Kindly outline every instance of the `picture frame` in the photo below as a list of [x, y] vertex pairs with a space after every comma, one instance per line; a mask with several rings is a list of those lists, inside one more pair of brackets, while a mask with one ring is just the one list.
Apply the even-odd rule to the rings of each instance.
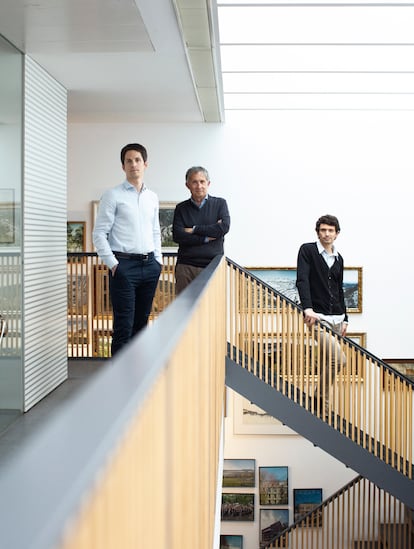
[[255, 487], [255, 459], [223, 459], [223, 477], [222, 484], [223, 488], [246, 488]]
[[288, 466], [266, 466], [264, 467], [259, 467], [259, 489], [260, 505], [288, 505]]
[[15, 207], [14, 189], [0, 189], [0, 245], [15, 244], [16, 242], [16, 230]]
[[[289, 526], [289, 508], [274, 508], [272, 509], [260, 509], [260, 518], [259, 520], [260, 524], [259, 528], [260, 536], [259, 540], [261, 545], [265, 544], [269, 542]], [[280, 545], [281, 547], [286, 545]]]
[[161, 234], [161, 247], [163, 251], [176, 251], [178, 248], [178, 244], [173, 241], [173, 221], [174, 213], [177, 202], [171, 201], [160, 201], [159, 206], [159, 218]]
[[[293, 490], [294, 510], [294, 522], [298, 521], [304, 516], [322, 503], [322, 488], [296, 488]], [[322, 527], [322, 514], [318, 513], [312, 522], [311, 526], [316, 527]]]
[[98, 213], [99, 208], [100, 200], [93, 200], [95, 201], [91, 201], [91, 223], [90, 236], [91, 248], [93, 251], [97, 251], [96, 250], [93, 244], [93, 232]]
[[219, 549], [243, 549], [243, 536], [241, 535], [227, 534], [221, 534], [220, 537], [220, 544]]
[[233, 391], [233, 424], [234, 434], [247, 434], [270, 435], [298, 435], [295, 431], [284, 425], [278, 420], [244, 397]]
[[[296, 267], [257, 267], [249, 266], [244, 268], [250, 273], [259, 278], [295, 303], [300, 304], [299, 295], [296, 286]], [[343, 283], [345, 302], [348, 313], [362, 313], [362, 267], [344, 267], [344, 276]]]
[[366, 348], [367, 339], [367, 335], [366, 332], [350, 332], [346, 334], [346, 337], [363, 348]]
[[222, 521], [254, 521], [254, 515], [255, 493], [222, 493], [221, 518]]
[[414, 359], [404, 358], [399, 359], [393, 358], [384, 358], [383, 361], [403, 375], [410, 380], [414, 382]]
[[71, 253], [86, 252], [86, 221], [67, 221], [67, 251]]

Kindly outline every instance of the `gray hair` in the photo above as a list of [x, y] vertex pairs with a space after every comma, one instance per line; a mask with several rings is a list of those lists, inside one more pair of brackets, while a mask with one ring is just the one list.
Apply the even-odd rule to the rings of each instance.
[[186, 182], [191, 178], [193, 174], [200, 172], [202, 172], [207, 180], [207, 181], [211, 180], [209, 178], [208, 170], [201, 166], [193, 166], [187, 170], [185, 177]]

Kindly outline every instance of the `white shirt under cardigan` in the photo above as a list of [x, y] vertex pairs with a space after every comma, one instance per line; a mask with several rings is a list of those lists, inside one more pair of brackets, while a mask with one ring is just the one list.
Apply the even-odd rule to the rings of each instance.
[[139, 254], [146, 254], [153, 251], [157, 261], [162, 265], [161, 240], [159, 218], [159, 202], [156, 194], [143, 185], [139, 193], [132, 184], [125, 180], [123, 183], [105, 192], [101, 198], [98, 213], [93, 232], [93, 242], [99, 256], [110, 269], [119, 263], [112, 251]]
[[[332, 253], [330, 254], [328, 253], [319, 240], [316, 243], [319, 252], [330, 269], [338, 257], [338, 252], [335, 246], [332, 246]], [[321, 313], [317, 313], [322, 320], [326, 320], [330, 324], [337, 325], [343, 322], [346, 314], [338, 315], [325, 315]]]

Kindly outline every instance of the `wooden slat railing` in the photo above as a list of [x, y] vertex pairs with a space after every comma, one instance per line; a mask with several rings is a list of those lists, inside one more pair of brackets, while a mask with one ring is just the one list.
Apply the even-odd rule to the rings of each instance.
[[[413, 382], [394, 370], [350, 340], [336, 335], [318, 324], [310, 330], [304, 324], [302, 312], [299, 307], [266, 284], [228, 259], [227, 283], [228, 287], [228, 340], [232, 359], [270, 385], [328, 423], [333, 427], [407, 477], [412, 479], [413, 443]], [[328, 396], [325, 390], [329, 376], [325, 364], [326, 354], [335, 364], [336, 374], [330, 385]], [[334, 339], [339, 350], [326, 349], [321, 340], [328, 335]], [[329, 412], [325, 416], [325, 405]]]
[[[69, 253], [68, 259], [68, 357], [75, 358], [110, 358], [112, 323], [112, 310], [109, 291], [109, 280], [108, 269], [100, 260], [95, 253]], [[175, 287], [174, 270], [176, 254], [165, 253], [163, 257], [163, 267], [154, 300], [150, 321], [155, 319], [175, 297]]]
[[21, 346], [22, 337], [21, 330], [22, 293], [21, 278], [21, 254], [6, 251], [0, 254], [0, 314], [2, 315], [4, 331], [0, 349], [1, 356], [15, 357], [20, 356], [22, 351]]
[[[336, 353], [322, 345], [322, 340], [330, 330], [317, 325], [310, 330], [304, 325], [302, 313], [297, 305], [228, 259], [226, 286], [228, 290], [227, 325], [228, 341], [233, 354], [231, 358], [293, 400], [408, 477], [412, 479], [413, 443], [413, 383], [402, 375], [349, 339], [330, 334], [340, 350]], [[112, 320], [107, 271], [95, 254], [68, 254], [68, 357], [109, 357], [110, 350]], [[164, 254], [164, 265], [155, 297], [151, 320], [155, 319], [175, 297], [174, 271], [176, 254]], [[326, 355], [334, 362], [337, 373], [334, 380], [329, 384], [329, 374], [326, 370]]]
[[284, 531], [279, 533], [272, 540], [268, 539], [276, 532], [266, 531], [267, 539], [261, 539], [260, 549], [282, 548], [297, 549], [384, 549], [388, 548], [409, 549], [414, 548], [414, 525], [411, 510], [398, 500], [366, 479], [358, 476], [316, 508], [305, 515]]
[[174, 549], [211, 549], [218, 538], [220, 522], [216, 510], [219, 503], [218, 493], [221, 482], [219, 466], [223, 419], [226, 342], [225, 259], [217, 257], [200, 276], [149, 328], [142, 331], [115, 357], [103, 365], [101, 371], [43, 422], [42, 428], [3, 464], [0, 471], [0, 546], [9, 549], [131, 549], [156, 547]]

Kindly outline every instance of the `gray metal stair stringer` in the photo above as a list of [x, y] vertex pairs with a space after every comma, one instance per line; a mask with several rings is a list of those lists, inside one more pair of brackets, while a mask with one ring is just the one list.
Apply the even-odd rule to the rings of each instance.
[[226, 357], [226, 385], [255, 404], [305, 438], [331, 455], [350, 468], [391, 494], [414, 510], [414, 481], [405, 476], [358, 444], [310, 412], [257, 377], [228, 357]]

